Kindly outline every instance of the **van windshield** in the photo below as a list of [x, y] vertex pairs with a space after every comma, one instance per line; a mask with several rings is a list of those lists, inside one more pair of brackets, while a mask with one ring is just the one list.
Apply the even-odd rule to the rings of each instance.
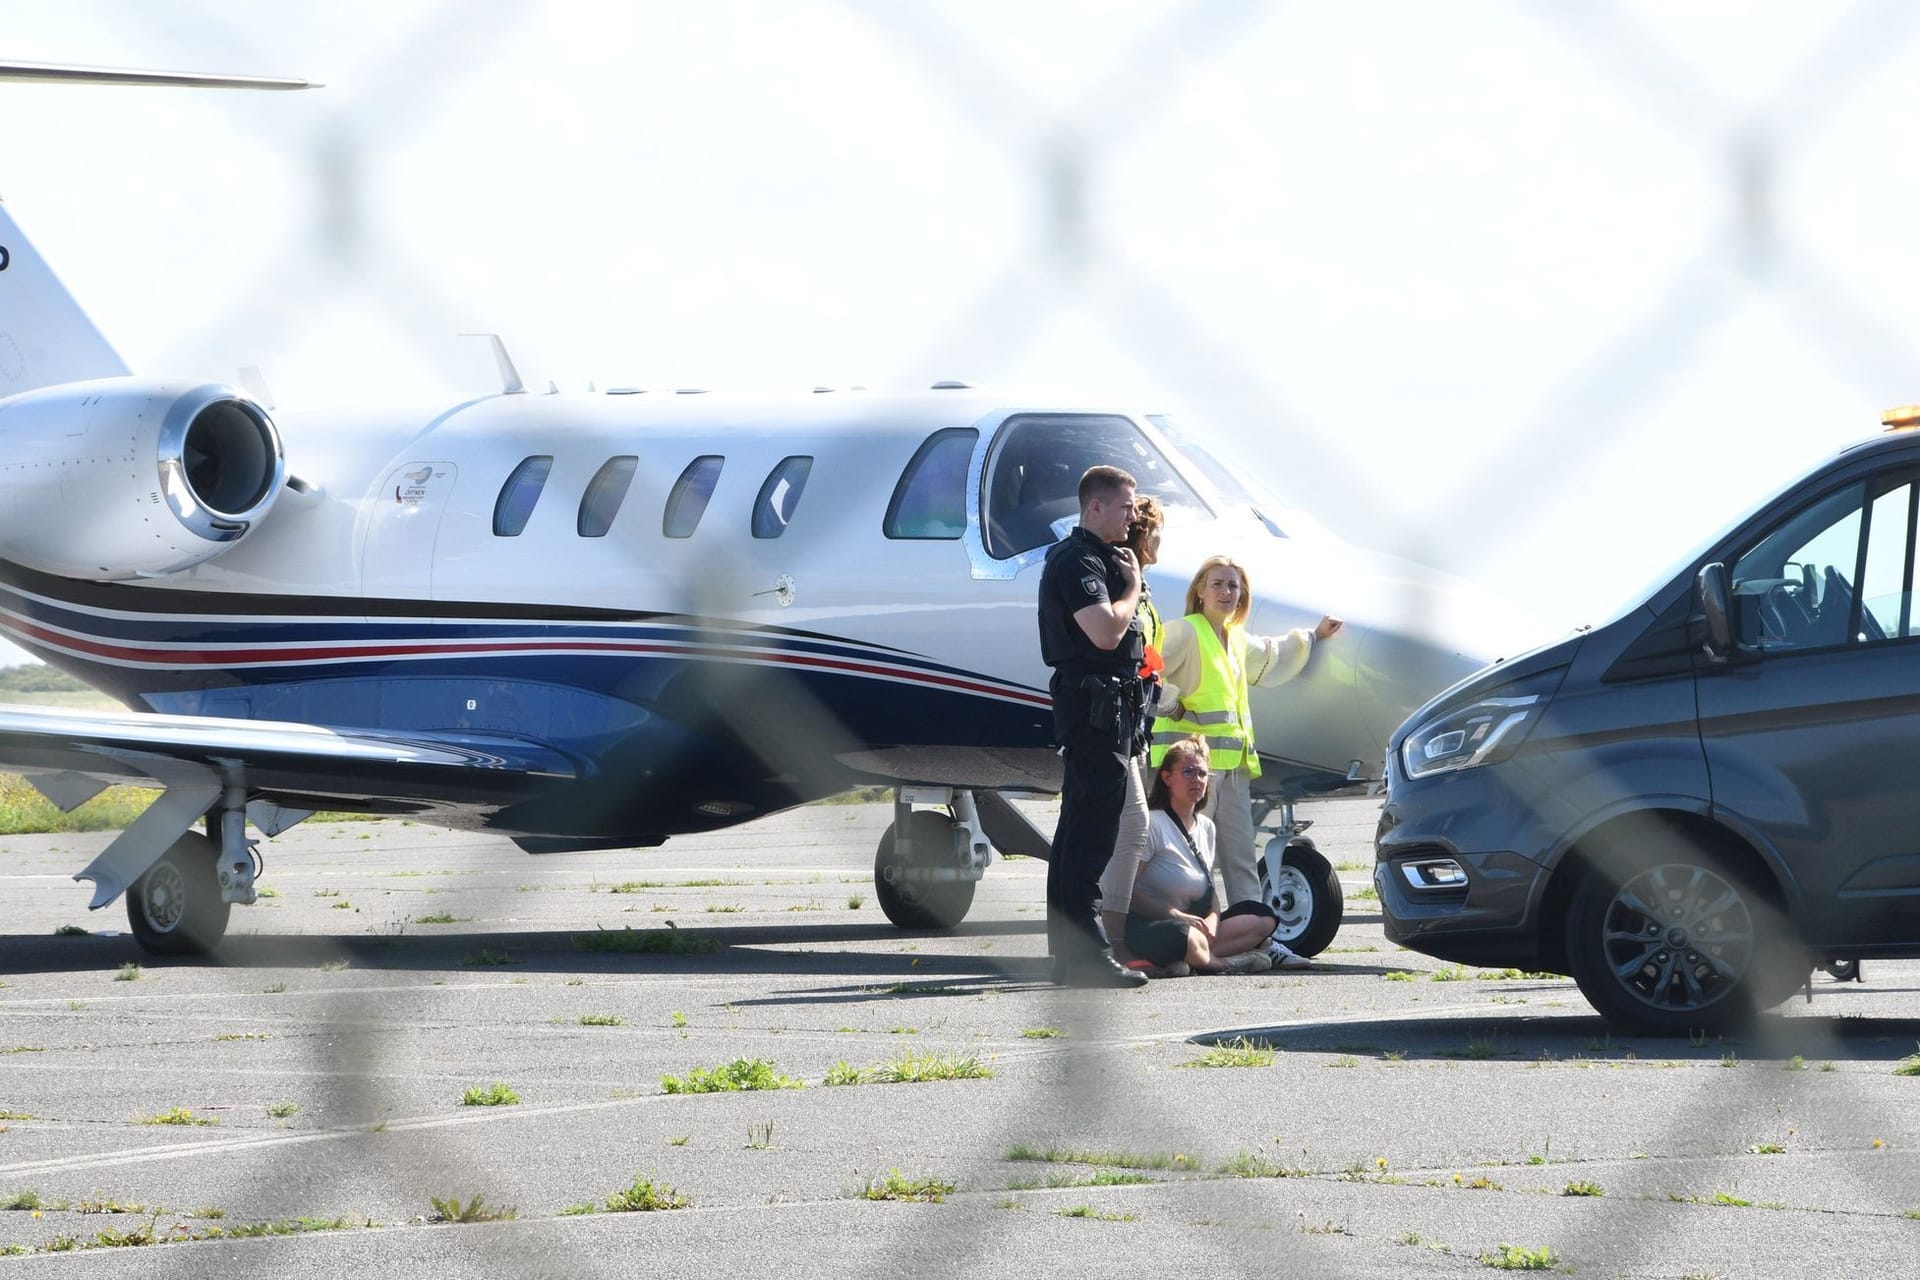
[[1814, 467], [1803, 462], [1788, 480], [1773, 487], [1764, 501], [1743, 507], [1677, 558], [1667, 563], [1657, 572], [1599, 616], [1595, 626], [1605, 626], [1643, 606], [1651, 605], [1656, 595], [1680, 574], [1697, 563], [1714, 547], [1726, 539], [1757, 512], [1765, 509], [1800, 486]]

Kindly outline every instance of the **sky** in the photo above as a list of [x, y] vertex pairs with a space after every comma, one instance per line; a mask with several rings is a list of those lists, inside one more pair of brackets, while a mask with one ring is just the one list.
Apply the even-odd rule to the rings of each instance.
[[1909, 231], [1915, 106], [1898, 73], [1920, 42], [1920, 5], [1608, 0], [1287, 3], [1241, 0], [832, 0], [255, 4], [222, 0], [0, 0], [0, 58], [308, 76], [325, 89], [272, 95], [0, 85], [0, 196], [129, 361], [144, 373], [229, 377], [259, 366], [283, 409], [453, 401], [497, 385], [472, 331], [501, 332], [529, 383], [806, 389], [819, 384], [911, 387], [946, 378], [1173, 412], [1210, 432], [1273, 490], [1348, 541], [1448, 569], [1534, 611], [1541, 639], [1602, 616], [1631, 588], [1803, 465], [1876, 430], [1882, 408], [1920, 399], [1920, 242]]

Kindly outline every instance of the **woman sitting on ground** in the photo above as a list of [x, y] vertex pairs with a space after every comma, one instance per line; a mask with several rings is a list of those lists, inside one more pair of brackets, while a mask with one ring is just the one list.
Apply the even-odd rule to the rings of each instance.
[[1145, 844], [1134, 867], [1119, 866], [1125, 855], [1114, 857], [1103, 880], [1103, 906], [1115, 900], [1105, 892], [1105, 883], [1131, 879], [1132, 891], [1123, 931], [1125, 953], [1155, 966], [1148, 972], [1155, 976], [1183, 976], [1190, 971], [1205, 973], [1258, 973], [1273, 967], [1264, 948], [1278, 919], [1261, 901], [1242, 901], [1219, 912], [1214, 885], [1214, 826], [1200, 811], [1206, 803], [1209, 781], [1208, 749], [1199, 737], [1188, 737], [1170, 744], [1155, 774], [1148, 800], [1150, 819]]

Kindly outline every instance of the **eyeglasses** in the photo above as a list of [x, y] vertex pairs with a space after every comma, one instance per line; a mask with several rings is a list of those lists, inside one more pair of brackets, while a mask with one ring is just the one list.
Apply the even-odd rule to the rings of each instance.
[[1204, 782], [1208, 780], [1211, 772], [1206, 768], [1194, 765], [1188, 765], [1179, 770], [1180, 774], [1186, 778]]

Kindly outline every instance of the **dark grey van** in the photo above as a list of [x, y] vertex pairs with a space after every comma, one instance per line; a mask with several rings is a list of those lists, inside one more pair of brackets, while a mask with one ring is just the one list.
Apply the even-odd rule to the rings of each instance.
[[1479, 672], [1430, 701], [1391, 736], [1374, 874], [1389, 939], [1448, 961], [1568, 973], [1607, 1020], [1625, 1029], [1667, 1033], [1726, 1027], [1791, 995], [1816, 964], [1839, 969], [1864, 957], [1920, 956], [1920, 621], [1913, 600], [1920, 513], [1920, 409], [1891, 411], [1886, 435], [1843, 451], [1707, 543], [1613, 620]]

